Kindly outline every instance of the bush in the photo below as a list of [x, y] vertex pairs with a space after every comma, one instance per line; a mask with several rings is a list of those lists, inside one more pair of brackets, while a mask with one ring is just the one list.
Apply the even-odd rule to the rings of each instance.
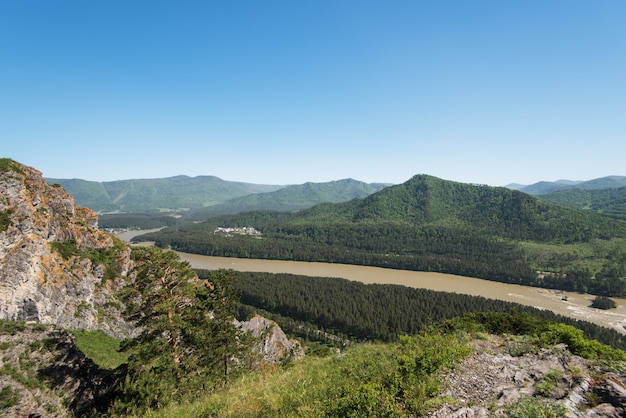
[[6, 232], [11, 224], [12, 223], [11, 216], [14, 211], [14, 209], [10, 208], [6, 210], [1, 212], [0, 213], [0, 232]]
[[506, 413], [506, 417], [511, 418], [556, 418], [565, 416], [567, 410], [561, 405], [530, 397], [523, 397], [510, 406]]
[[607, 297], [603, 296], [597, 296], [593, 301], [591, 306], [594, 308], [602, 309], [604, 310], [613, 309], [617, 307], [616, 302], [613, 300]]
[[17, 393], [13, 389], [11, 386], [4, 386], [0, 392], [0, 409], [10, 408], [11, 407], [17, 405], [19, 401], [19, 397]]

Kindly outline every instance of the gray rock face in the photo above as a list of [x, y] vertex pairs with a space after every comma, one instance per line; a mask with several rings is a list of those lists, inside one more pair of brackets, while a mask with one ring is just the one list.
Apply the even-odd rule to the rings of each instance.
[[[93, 416], [105, 412], [110, 403], [112, 390], [117, 383], [112, 372], [100, 369], [77, 349], [72, 335], [49, 326], [36, 325], [31, 327], [27, 326], [16, 333], [0, 333], [0, 342], [3, 346], [0, 367], [14, 372], [0, 374], [0, 388], [9, 393], [12, 400], [8, 405], [0, 410], [0, 415], [10, 417], [48, 417]], [[32, 383], [46, 381], [46, 385]]]
[[[490, 340], [477, 340], [473, 342], [475, 352], [444, 377], [445, 396], [455, 401], [451, 403], [446, 402], [437, 410], [427, 416], [434, 417], [493, 417], [506, 416], [516, 402], [527, 400], [549, 406], [558, 406], [564, 417], [623, 417], [626, 412], [626, 376], [603, 371], [592, 362], [571, 354], [565, 345], [560, 345], [536, 352], [520, 353], [514, 342], [500, 336], [490, 336]], [[595, 405], [590, 402], [594, 399], [599, 400], [600, 404]]]
[[[94, 330], [99, 328], [114, 336], [128, 336], [133, 330], [119, 316], [119, 307], [112, 295], [115, 290], [121, 286], [131, 265], [129, 248], [115, 242], [113, 237], [97, 229], [97, 216], [92, 210], [75, 206], [72, 197], [61, 188], [50, 186], [37, 170], [12, 162], [11, 169], [0, 172], [0, 212], [3, 222], [0, 232], [0, 319], [23, 320], [57, 325], [66, 328]], [[106, 268], [96, 255], [106, 254], [110, 258], [109, 262], [117, 272], [117, 277], [105, 279]], [[53, 246], [65, 243], [72, 251], [64, 255]]]
[[297, 340], [289, 340], [279, 326], [275, 322], [261, 316], [256, 315], [248, 321], [240, 323], [242, 330], [249, 332], [260, 341], [259, 350], [263, 355], [263, 361], [270, 363], [281, 363], [288, 359], [297, 360], [304, 357], [304, 350]]

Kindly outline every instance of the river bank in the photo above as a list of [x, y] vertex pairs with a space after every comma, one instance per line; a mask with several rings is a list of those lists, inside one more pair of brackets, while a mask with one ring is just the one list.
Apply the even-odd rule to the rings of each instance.
[[[307, 276], [334, 277], [358, 281], [365, 283], [394, 284], [427, 289], [465, 294], [518, 303], [542, 309], [547, 309], [561, 315], [576, 319], [584, 320], [613, 329], [626, 335], [626, 298], [612, 298], [618, 305], [616, 309], [602, 310], [590, 308], [594, 295], [560, 291], [508, 284], [449, 274], [388, 269], [376, 267], [310, 262], [246, 259], [207, 256], [178, 252], [181, 259], [189, 262], [193, 268], [214, 270], [215, 269], [231, 269], [239, 271], [286, 273]], [[131, 231], [117, 235], [128, 242], [133, 237], [147, 232], [145, 231]]]

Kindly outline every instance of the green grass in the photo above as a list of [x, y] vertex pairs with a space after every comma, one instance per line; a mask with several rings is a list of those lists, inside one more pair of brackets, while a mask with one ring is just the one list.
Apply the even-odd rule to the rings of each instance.
[[0, 158], [0, 172], [3, 172], [11, 170], [22, 175], [23, 171], [16, 162], [8, 158]]
[[120, 340], [109, 336], [102, 331], [75, 331], [72, 332], [76, 339], [76, 345], [87, 357], [91, 359], [99, 366], [106, 369], [114, 369], [122, 364], [126, 363], [128, 359], [128, 353], [119, 352]]
[[226, 389], [202, 397], [193, 402], [169, 406], [161, 410], [148, 413], [149, 417], [318, 417], [399, 417], [421, 415], [439, 403], [437, 396], [441, 392], [439, 373], [448, 368], [471, 352], [463, 336], [443, 336], [430, 334], [414, 337], [403, 337], [399, 342], [391, 344], [364, 344], [353, 347], [343, 353], [322, 357], [307, 357], [283, 369], [267, 367], [257, 373], [245, 375]]

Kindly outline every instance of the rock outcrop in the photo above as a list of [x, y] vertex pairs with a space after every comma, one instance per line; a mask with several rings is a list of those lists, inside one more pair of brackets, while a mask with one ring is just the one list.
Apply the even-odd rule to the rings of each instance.
[[0, 390], [3, 396], [0, 416], [15, 417], [47, 417], [94, 416], [104, 413], [110, 405], [117, 382], [112, 371], [101, 369], [76, 348], [73, 335], [67, 332], [48, 325], [39, 325], [27, 326], [22, 323], [16, 323], [12, 332], [0, 331], [0, 344], [2, 351], [0, 362]]
[[1, 159], [0, 171], [0, 319], [22, 320], [48, 324], [55, 324], [59, 327], [90, 330], [101, 329], [113, 336], [124, 337], [132, 334], [132, 328], [121, 319], [119, 304], [112, 295], [122, 285], [131, 265], [129, 248], [120, 241], [97, 229], [97, 215], [92, 210], [76, 206], [72, 197], [60, 187], [49, 185], [39, 171], [7, 159]]
[[257, 350], [263, 355], [263, 360], [268, 363], [281, 363], [290, 360], [297, 360], [304, 357], [304, 349], [297, 340], [289, 340], [277, 323], [259, 315], [256, 315], [248, 321], [240, 323], [241, 329], [252, 334], [255, 338], [259, 339]]
[[442, 399], [443, 406], [427, 416], [453, 418], [523, 416], [536, 416], [512, 413], [518, 408], [530, 405], [552, 407], [561, 416], [571, 418], [594, 417], [626, 417], [626, 375], [614, 373], [603, 369], [603, 365], [572, 354], [563, 344], [537, 351], [524, 351], [525, 344], [512, 338], [492, 335], [488, 339], [472, 341], [475, 352], [442, 378], [445, 389]]

